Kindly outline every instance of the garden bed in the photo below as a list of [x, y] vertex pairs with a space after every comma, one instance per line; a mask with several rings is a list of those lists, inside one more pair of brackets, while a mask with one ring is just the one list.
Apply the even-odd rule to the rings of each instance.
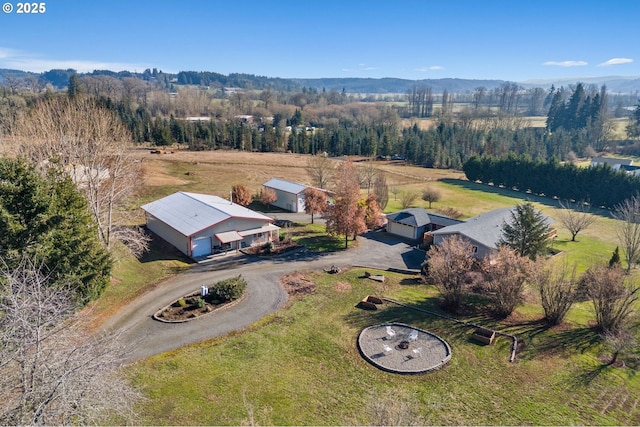
[[198, 318], [211, 313], [219, 309], [226, 308], [233, 305], [242, 300], [247, 282], [239, 276], [219, 282], [210, 288], [205, 285], [199, 291], [195, 291], [178, 299], [172, 303], [157, 311], [152, 317], [160, 322], [175, 323], [184, 322]]

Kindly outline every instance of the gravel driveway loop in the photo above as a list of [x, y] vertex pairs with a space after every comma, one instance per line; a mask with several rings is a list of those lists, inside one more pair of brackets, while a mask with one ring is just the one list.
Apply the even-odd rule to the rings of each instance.
[[[127, 358], [129, 362], [148, 357], [246, 328], [263, 317], [278, 310], [288, 298], [278, 281], [282, 275], [296, 271], [327, 268], [332, 265], [347, 268], [355, 265], [383, 269], [391, 268], [408, 269], [419, 269], [424, 253], [384, 232], [371, 232], [359, 238], [359, 247], [343, 252], [327, 254], [301, 253], [270, 259], [249, 259], [247, 263], [234, 266], [225, 270], [214, 270], [205, 264], [197, 265], [182, 273], [167, 280], [121, 309], [102, 325], [105, 330], [122, 330], [122, 338], [130, 350]], [[198, 290], [203, 283], [211, 284], [241, 274], [247, 281], [247, 294], [243, 301], [232, 307], [192, 321], [176, 324], [168, 324], [153, 320], [152, 315], [160, 308], [191, 292]]]

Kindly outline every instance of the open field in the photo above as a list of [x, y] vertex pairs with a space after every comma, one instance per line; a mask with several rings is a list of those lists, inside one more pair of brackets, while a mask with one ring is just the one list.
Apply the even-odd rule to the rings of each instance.
[[[418, 312], [389, 305], [375, 312], [360, 311], [353, 306], [367, 294], [376, 294], [438, 312], [435, 288], [420, 284], [416, 277], [384, 272], [388, 279], [383, 285], [361, 278], [363, 270], [352, 270], [334, 276], [319, 272], [304, 273], [319, 286], [314, 294], [290, 301], [286, 307], [244, 331], [141, 361], [127, 368], [128, 375], [149, 399], [140, 408], [144, 424], [195, 425], [275, 424], [279, 425], [360, 424], [542, 424], [551, 425], [581, 424], [636, 425], [640, 423], [640, 380], [637, 374], [637, 358], [626, 357], [627, 368], [605, 367], [598, 359], [609, 352], [589, 325], [593, 317], [591, 306], [585, 302], [574, 306], [565, 324], [549, 330], [540, 322], [541, 312], [534, 293], [507, 321], [498, 322], [470, 308], [463, 318], [519, 336], [523, 344], [516, 364], [509, 363], [510, 340], [499, 339], [494, 346], [480, 346], [469, 340], [470, 330]], [[231, 185], [241, 182], [257, 193], [262, 183], [274, 176], [309, 184], [305, 155], [220, 152], [179, 152], [162, 156], [137, 150], [146, 174], [133, 207], [176, 191], [204, 192], [228, 197]], [[453, 351], [453, 361], [439, 372], [416, 376], [400, 376], [380, 371], [362, 360], [354, 344], [361, 328], [385, 321], [398, 321], [434, 332], [449, 342]], [[452, 207], [467, 217], [527, 200], [553, 218], [557, 209], [556, 201], [466, 181], [461, 172], [428, 169], [389, 162], [376, 162], [390, 184], [402, 191], [421, 192], [426, 185], [438, 188], [443, 196], [432, 209]], [[113, 283], [95, 307], [96, 315], [107, 315], [126, 299], [144, 292], [164, 277], [186, 269], [190, 262], [165, 248], [154, 251], [141, 261], [124, 257], [116, 266]], [[615, 224], [606, 211], [599, 213], [597, 223], [578, 235], [578, 242], [569, 242], [570, 236], [561, 226], [553, 247], [561, 251], [552, 261], [577, 263], [580, 272], [594, 262], [607, 262], [616, 245]], [[386, 213], [400, 209], [399, 203], [391, 193]], [[306, 231], [314, 236], [322, 231], [317, 225]], [[414, 206], [428, 207], [419, 197]]]

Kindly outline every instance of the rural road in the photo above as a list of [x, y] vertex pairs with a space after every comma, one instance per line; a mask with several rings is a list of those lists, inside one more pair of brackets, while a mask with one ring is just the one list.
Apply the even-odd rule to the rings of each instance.
[[[385, 269], [391, 267], [405, 269], [417, 269], [424, 258], [424, 252], [418, 250], [385, 232], [371, 232], [359, 237], [359, 246], [344, 252], [326, 254], [300, 253], [269, 259], [248, 257], [239, 259], [242, 263], [232, 265], [227, 269], [217, 269], [215, 262], [195, 265], [188, 270], [159, 284], [153, 289], [121, 309], [103, 324], [103, 329], [112, 331], [119, 330], [123, 341], [129, 349], [126, 361], [131, 362], [243, 329], [280, 308], [287, 301], [287, 296], [279, 281], [280, 276], [294, 271], [315, 270], [335, 265], [343, 268], [357, 266]], [[165, 323], [153, 320], [152, 316], [156, 311], [188, 293], [198, 290], [203, 283], [211, 284], [240, 274], [248, 281], [245, 297], [236, 305], [184, 323]]]

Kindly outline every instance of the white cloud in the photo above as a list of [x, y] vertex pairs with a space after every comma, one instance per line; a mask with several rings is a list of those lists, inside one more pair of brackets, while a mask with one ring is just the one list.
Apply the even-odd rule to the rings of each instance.
[[445, 67], [437, 65], [433, 65], [435, 66], [423, 67], [416, 69], [416, 71], [421, 72], [436, 71], [440, 71], [445, 69]]
[[602, 63], [598, 64], [598, 66], [603, 67], [615, 65], [625, 64], [632, 63], [634, 59], [626, 58], [613, 58], [609, 60]]
[[102, 70], [106, 69], [114, 71], [142, 71], [147, 68], [152, 68], [148, 65], [144, 64], [84, 60], [61, 60], [45, 58], [38, 55], [0, 47], [0, 68], [14, 69], [39, 73], [53, 69], [74, 69], [79, 72], [91, 72], [95, 70]]
[[343, 68], [342, 71], [345, 72], [351, 73], [356, 72], [363, 72], [374, 71], [378, 69], [376, 67], [368, 66], [366, 66], [366, 64], [361, 63], [355, 68]]
[[577, 66], [585, 66], [589, 64], [585, 61], [549, 61], [542, 64], [548, 66], [572, 67]]
[[17, 54], [17, 51], [11, 49], [0, 47], [0, 59], [9, 58]]

